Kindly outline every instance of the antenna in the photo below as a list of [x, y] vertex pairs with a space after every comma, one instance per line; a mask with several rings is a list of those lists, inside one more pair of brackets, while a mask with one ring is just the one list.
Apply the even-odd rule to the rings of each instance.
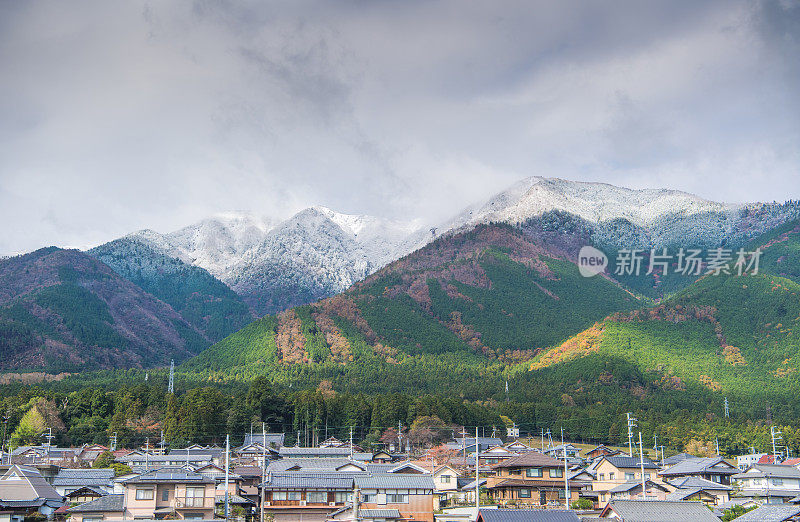
[[174, 394], [174, 359], [172, 359], [170, 365], [169, 379], [168, 388], [168, 393], [173, 394]]

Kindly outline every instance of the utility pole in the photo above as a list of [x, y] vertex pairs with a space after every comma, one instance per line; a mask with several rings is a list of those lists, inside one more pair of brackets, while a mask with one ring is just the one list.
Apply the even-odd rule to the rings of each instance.
[[475, 484], [476, 506], [476, 513], [479, 513], [480, 505], [480, 496], [479, 475], [479, 454], [478, 447], [479, 433], [479, 429], [476, 425], [475, 450]]
[[776, 426], [771, 426], [770, 430], [771, 432], [772, 445], [774, 461], [774, 464], [779, 464], [778, 460], [782, 455], [782, 450], [779, 454], [778, 448], [782, 447], [777, 443], [782, 441], [782, 434], [780, 430], [778, 430]]
[[114, 432], [113, 436], [111, 438], [111, 448], [110, 448], [112, 452], [116, 451], [117, 447], [117, 432]]
[[170, 394], [174, 394], [174, 359], [172, 359], [170, 365], [169, 377], [168, 388], [168, 393]]
[[401, 421], [398, 421], [398, 447], [397, 451], [398, 453], [402, 453], [402, 425]]
[[6, 447], [7, 427], [8, 422], [10, 418], [8, 411], [3, 417], [3, 424], [4, 422], [3, 431], [3, 437], [1, 442], [0, 440], [0, 461], [2, 461], [2, 457], [4, 457], [4, 452]]
[[724, 416], [725, 418], [729, 418], [729, 406], [728, 399], [726, 396], [724, 399]]
[[265, 493], [265, 473], [267, 457], [266, 456], [266, 435], [265, 424], [266, 423], [262, 422], [263, 453], [262, 468], [261, 486], [260, 517], [260, 522], [264, 522], [264, 515]]
[[225, 461], [225, 520], [227, 521], [229, 517], [229, 490], [228, 492], [229, 483], [229, 434], [226, 434]]
[[[165, 455], [165, 441], [164, 432], [162, 429], [160, 433], [161, 437], [160, 442], [160, 446], [161, 450], [160, 451], [161, 455]], [[187, 451], [187, 459], [188, 457], [188, 449]]]
[[643, 451], [643, 446], [642, 442], [641, 431], [639, 431], [639, 440], [640, 462], [640, 468], [642, 484], [642, 500], [645, 500], [646, 496], [646, 481], [644, 472]]
[[637, 427], [636, 421], [638, 420], [631, 416], [630, 412], [626, 413], [628, 429], [628, 436], [629, 456], [633, 456], [632, 449], [633, 451], [633, 428]]
[[351, 426], [350, 429], [350, 453], [349, 457], [351, 461], [353, 458], [353, 426]]
[[658, 448], [657, 437], [657, 433], [654, 433], [653, 438], [654, 436], [654, 444], [653, 448], [656, 452], [656, 460], [660, 460], [658, 458]]
[[541, 449], [543, 453], [544, 451], [544, 428], [541, 428]]
[[146, 471], [149, 471], [149, 437], [147, 437], [146, 440], [145, 452], [146, 462]]
[[716, 455], [719, 456], [720, 456], [719, 445], [718, 441], [718, 437], [715, 437], [715, 441]]
[[566, 508], [569, 509], [569, 497], [568, 468], [567, 455], [566, 448], [564, 442], [564, 436], [563, 425], [561, 428], [561, 445], [564, 458], [564, 470], [565, 502]]

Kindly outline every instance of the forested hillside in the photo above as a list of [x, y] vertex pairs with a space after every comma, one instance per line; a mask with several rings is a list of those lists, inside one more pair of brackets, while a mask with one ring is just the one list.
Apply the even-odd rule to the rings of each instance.
[[33, 368], [52, 372], [91, 370], [121, 367], [140, 367], [168, 364], [171, 358], [182, 360], [194, 355], [211, 343], [169, 306], [118, 275], [106, 265], [79, 251], [54, 248], [40, 249], [33, 253], [0, 261], [0, 369], [29, 370]]

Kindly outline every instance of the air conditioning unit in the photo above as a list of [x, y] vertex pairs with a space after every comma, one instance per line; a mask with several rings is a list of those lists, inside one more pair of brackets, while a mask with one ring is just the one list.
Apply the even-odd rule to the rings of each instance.
[[303, 500], [300, 500], [299, 503], [300, 506], [306, 506], [307, 504], [307, 502]]
[[264, 504], [266, 506], [271, 506], [271, 502], [269, 501], [265, 501]]
[[336, 506], [336, 502], [329, 502], [329, 504], [328, 502], [329, 506], [333, 507]]

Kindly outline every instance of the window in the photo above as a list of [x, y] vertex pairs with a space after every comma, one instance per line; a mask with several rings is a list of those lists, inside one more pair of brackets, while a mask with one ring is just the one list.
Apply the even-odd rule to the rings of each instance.
[[527, 468], [526, 471], [526, 477], [532, 478], [533, 477], [542, 477], [542, 469], [540, 468]]
[[204, 503], [204, 499], [205, 489], [202, 487], [186, 487], [186, 495], [185, 502], [187, 507], [203, 507]]
[[402, 503], [408, 503], [408, 494], [386, 494], [386, 503], [391, 503], [395, 504]]
[[162, 491], [161, 499], [163, 502], [167, 502], [169, 499], [169, 490], [165, 488]]
[[601, 493], [600, 498], [601, 502], [605, 502], [606, 500], [606, 495], [605, 493]]
[[441, 475], [441, 483], [445, 484], [449, 484], [451, 481], [451, 476], [449, 475]]
[[339, 504], [350, 502], [352, 501], [352, 493], [350, 492], [335, 492], [335, 501], [338, 505]]
[[783, 481], [782, 478], [772, 478], [771, 481], [772, 485], [777, 485], [775, 486], [782, 485], [783, 485]]
[[552, 478], [558, 478], [563, 477], [563, 469], [559, 468], [549, 469], [549, 476]]
[[558, 498], [560, 499], [564, 499], [566, 498], [566, 494], [565, 490], [561, 489], [559, 489], [558, 492]]
[[610, 472], [609, 475], [609, 480], [615, 480], [615, 472]]
[[519, 488], [518, 496], [521, 498], [530, 498], [531, 496], [531, 489], [522, 488], [520, 490]]
[[644, 476], [645, 480], [650, 480], [651, 475], [649, 474], [651, 473], [645, 473]]
[[363, 494], [362, 497], [362, 502], [367, 503], [375, 503], [377, 500], [377, 494], [373, 493], [371, 494]]
[[273, 500], [284, 500], [297, 501], [301, 500], [301, 493], [297, 491], [277, 491], [273, 493]]
[[630, 481], [635, 480], [636, 476], [635, 477], [635, 473], [626, 472], [624, 476], [626, 481]]
[[307, 498], [307, 502], [312, 503], [327, 503], [327, 492], [312, 491], [307, 493], [306, 498]]
[[521, 469], [519, 468], [510, 468], [509, 470], [509, 474], [512, 475], [521, 475]]
[[600, 473], [599, 476], [599, 480], [601, 481], [605, 480], [605, 475], [604, 473]]
[[136, 489], [135, 498], [137, 500], [154, 500], [154, 489]]

